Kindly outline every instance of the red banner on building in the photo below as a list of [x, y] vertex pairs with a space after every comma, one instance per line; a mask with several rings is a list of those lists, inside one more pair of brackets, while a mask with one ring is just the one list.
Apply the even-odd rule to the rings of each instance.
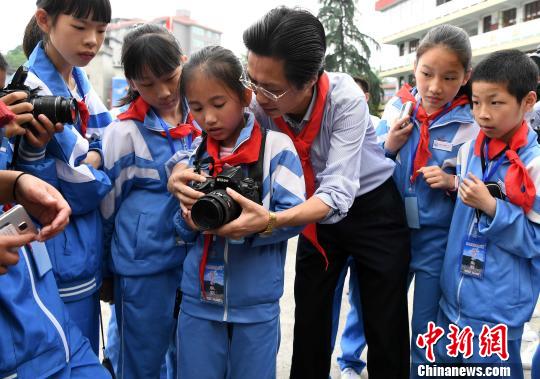
[[404, 0], [377, 0], [375, 4], [375, 10], [378, 11], [382, 11]]

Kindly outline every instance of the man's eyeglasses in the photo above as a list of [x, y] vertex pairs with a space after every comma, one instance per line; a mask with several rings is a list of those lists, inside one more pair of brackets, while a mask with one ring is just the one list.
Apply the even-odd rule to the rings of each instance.
[[239, 78], [239, 80], [245, 88], [252, 90], [255, 94], [260, 93], [267, 98], [275, 102], [276, 102], [286, 94], [290, 91], [288, 90], [287, 90], [281, 94], [277, 95], [271, 92], [260, 86], [253, 83], [245, 73]]

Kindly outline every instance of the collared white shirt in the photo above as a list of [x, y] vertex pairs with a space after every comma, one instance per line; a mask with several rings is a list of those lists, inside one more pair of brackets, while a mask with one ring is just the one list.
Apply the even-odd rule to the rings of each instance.
[[[322, 223], [336, 223], [345, 217], [355, 198], [377, 188], [391, 176], [395, 165], [393, 161], [385, 157], [382, 148], [378, 145], [374, 127], [371, 120], [365, 96], [363, 92], [349, 75], [338, 73], [329, 73], [329, 91], [326, 99], [321, 129], [311, 148], [311, 160], [316, 179], [316, 195], [332, 209]], [[267, 116], [257, 103], [254, 96], [251, 107], [262, 127], [280, 131], [271, 118]], [[315, 92], [311, 104], [302, 121], [292, 128], [303, 127], [310, 118], [314, 107]], [[290, 117], [283, 117], [287, 122], [291, 123]]]

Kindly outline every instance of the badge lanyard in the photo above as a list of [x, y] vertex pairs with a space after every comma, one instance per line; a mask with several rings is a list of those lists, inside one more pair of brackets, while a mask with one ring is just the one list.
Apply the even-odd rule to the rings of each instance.
[[166, 122], [155, 112], [154, 112], [159, 121], [162, 128], [166, 135], [170, 149], [173, 156], [176, 152], [176, 148], [175, 150], [173, 139], [170, 133], [169, 127], [168, 127]]
[[[506, 157], [504, 153], [506, 149], [501, 153], [501, 155], [495, 163], [490, 166], [492, 167], [488, 170], [486, 170], [489, 165], [488, 148], [489, 140], [486, 139], [487, 142], [484, 143], [483, 153], [483, 157], [482, 166], [483, 175], [482, 179], [484, 183], [489, 180], [501, 165]], [[487, 164], [484, 162], [488, 162]], [[486, 166], [484, 169], [484, 165]]]
[[[176, 148], [175, 150], [173, 139], [170, 133], [170, 129], [165, 121], [154, 111], [153, 111], [156, 116], [158, 119], [162, 128], [166, 135], [170, 148], [172, 154], [173, 156], [176, 152]], [[187, 147], [184, 141], [182, 141], [182, 145], [183, 144], [185, 149], [189, 149], [191, 147], [192, 141], [192, 134], [190, 133], [189, 135], [184, 138], [187, 139]]]
[[[480, 216], [478, 212], [474, 212], [474, 218], [469, 228], [468, 234], [463, 244], [460, 273], [478, 279], [483, 279], [485, 269], [487, 254], [487, 247], [488, 239], [479, 233], [478, 226], [480, 220]], [[489, 139], [485, 139], [481, 156], [482, 180], [484, 183], [490, 180], [506, 158], [504, 153], [506, 150], [502, 152], [500, 157], [489, 167], [489, 157], [488, 153]]]

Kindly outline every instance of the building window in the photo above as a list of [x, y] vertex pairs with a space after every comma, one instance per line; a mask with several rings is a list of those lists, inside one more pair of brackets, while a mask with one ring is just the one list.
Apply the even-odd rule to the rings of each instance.
[[193, 34], [196, 35], [200, 36], [204, 36], [205, 32], [205, 30], [197, 26], [192, 26], [192, 30], [191, 28]]
[[517, 13], [516, 8], [511, 8], [513, 9], [509, 9], [502, 12], [502, 19], [503, 27], [505, 27], [513, 25], [516, 23], [516, 15]]
[[413, 40], [409, 41], [409, 53], [413, 53], [417, 50], [419, 42], [418, 38]]
[[483, 22], [483, 31], [484, 33], [495, 30], [498, 28], [498, 24], [496, 23], [492, 23], [492, 17], [491, 15], [489, 16], [484, 17]]
[[438, 6], [446, 3], [452, 1], [450, 0], [436, 0], [436, 5]]
[[403, 42], [398, 44], [399, 52], [399, 56], [403, 56], [405, 53], [405, 46]]
[[538, 18], [540, 18], [540, 0], [536, 1], [534, 1], [526, 4], [525, 7], [525, 11], [524, 20], [527, 21]]

